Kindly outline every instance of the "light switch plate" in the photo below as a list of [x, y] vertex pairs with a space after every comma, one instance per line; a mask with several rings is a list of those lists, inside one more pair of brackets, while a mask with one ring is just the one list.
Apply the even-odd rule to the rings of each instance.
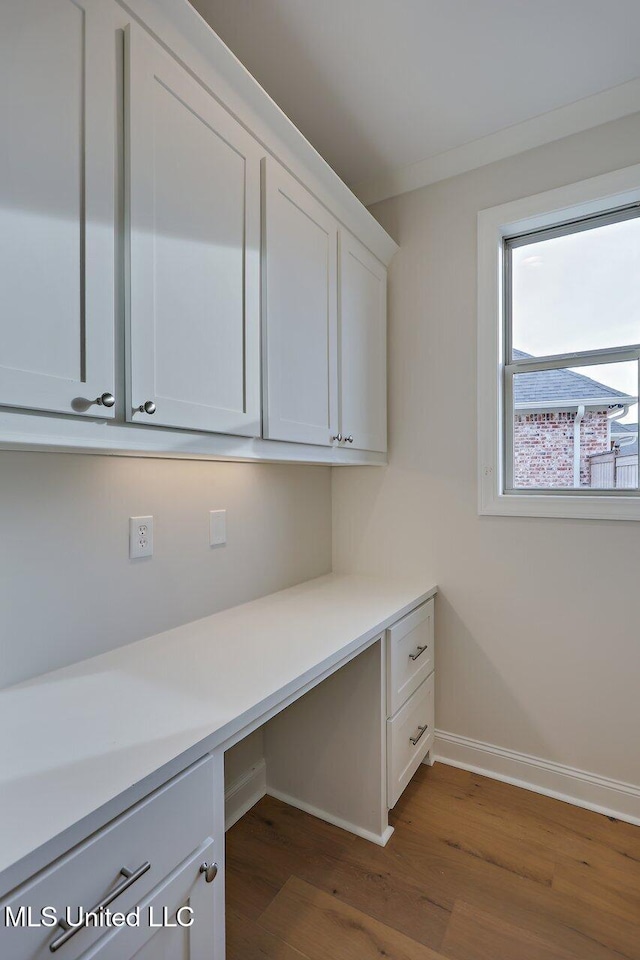
[[147, 516], [143, 517], [129, 517], [129, 555], [130, 559], [149, 557], [153, 555], [153, 516]]
[[212, 510], [209, 514], [209, 522], [210, 546], [221, 546], [226, 544], [226, 510]]

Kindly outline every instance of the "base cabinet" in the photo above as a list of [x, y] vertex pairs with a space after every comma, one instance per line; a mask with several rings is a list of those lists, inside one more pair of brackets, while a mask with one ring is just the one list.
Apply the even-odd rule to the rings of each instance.
[[434, 669], [434, 600], [430, 599], [391, 626], [386, 633], [387, 771], [387, 799], [389, 808], [393, 808], [412, 777], [433, 746], [435, 736]]
[[[66, 960], [225, 960], [225, 811], [224, 752], [253, 730], [263, 727], [267, 793], [377, 844], [385, 845], [393, 832], [387, 815], [434, 742], [433, 601], [406, 600], [380, 617], [372, 630], [361, 624], [375, 587], [361, 583], [362, 599], [353, 601], [354, 584], [347, 578], [348, 588], [323, 582], [312, 581], [313, 608], [307, 615], [310, 639], [321, 649], [315, 662], [306, 649], [296, 665], [305, 669], [291, 682], [292, 636], [301, 634], [303, 600], [295, 600], [290, 628], [280, 606], [264, 615], [253, 608], [242, 636], [256, 635], [255, 650], [263, 648], [265, 633], [254, 626], [265, 619], [266, 637], [286, 631], [279, 657], [289, 679], [279, 694], [257, 697], [236, 720], [226, 723], [229, 739], [210, 748], [211, 752], [181, 771], [179, 754], [152, 773], [153, 779], [172, 776], [142, 799], [126, 790], [118, 796], [119, 815], [105, 823], [105, 805], [80, 820], [84, 838], [27, 879], [8, 881], [0, 899], [0, 960], [45, 960], [55, 954]], [[245, 681], [247, 660], [244, 656], [230, 676], [231, 688]], [[337, 647], [332, 631], [345, 614], [344, 641]], [[243, 805], [256, 787], [243, 777]], [[163, 642], [158, 655], [171, 656], [172, 647]], [[239, 631], [235, 607], [231, 637]], [[395, 695], [402, 700], [395, 711], [389, 711]], [[204, 655], [192, 659], [201, 672]], [[181, 695], [178, 715], [183, 723], [184, 707]], [[222, 669], [230, 670], [228, 657]]]
[[434, 599], [429, 599], [396, 620], [361, 653], [269, 721], [264, 730], [264, 758], [266, 762], [266, 793], [382, 846], [391, 836], [387, 812], [394, 807], [420, 765], [432, 749], [435, 741], [434, 674]]
[[[138, 803], [32, 879], [0, 903], [0, 957], [15, 960], [45, 960], [55, 954], [63, 960], [127, 960], [135, 956], [185, 960], [225, 960], [223, 952], [212, 953], [211, 945], [216, 941], [224, 944], [223, 834], [218, 824], [222, 809], [215, 790], [216, 768], [212, 757], [206, 757]], [[220, 871], [204, 868], [219, 860]]]

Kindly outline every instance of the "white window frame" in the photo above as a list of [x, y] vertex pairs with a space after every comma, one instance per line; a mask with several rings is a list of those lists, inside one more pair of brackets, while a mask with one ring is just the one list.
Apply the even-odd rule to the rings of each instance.
[[478, 507], [479, 515], [486, 515], [596, 519], [640, 520], [640, 494], [634, 492], [619, 497], [608, 493], [587, 494], [581, 491], [557, 493], [505, 492], [504, 421], [503, 397], [505, 309], [503, 275], [504, 238], [559, 225], [568, 221], [599, 214], [611, 209], [640, 203], [640, 164], [616, 171], [546, 192], [480, 211], [478, 217]]

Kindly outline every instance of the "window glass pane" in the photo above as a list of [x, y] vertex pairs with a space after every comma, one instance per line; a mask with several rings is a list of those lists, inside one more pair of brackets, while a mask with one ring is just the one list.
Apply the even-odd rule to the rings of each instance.
[[583, 488], [608, 489], [638, 487], [638, 409], [637, 404], [638, 362], [626, 362], [515, 374], [513, 380], [513, 488]]
[[640, 343], [640, 217], [516, 247], [512, 251], [512, 340], [514, 349], [536, 357], [576, 351], [595, 350]]

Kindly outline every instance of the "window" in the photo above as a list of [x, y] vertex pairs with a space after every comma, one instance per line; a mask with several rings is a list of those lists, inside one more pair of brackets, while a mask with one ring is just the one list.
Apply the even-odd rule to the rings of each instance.
[[[504, 239], [504, 375], [503, 382], [505, 489], [513, 492], [525, 489], [565, 491], [638, 489], [637, 446], [638, 363], [640, 339], [640, 208], [636, 206], [534, 232]], [[614, 430], [623, 425], [628, 432], [623, 445]], [[628, 456], [635, 455], [634, 479], [631, 483]], [[618, 470], [618, 458], [625, 453], [624, 469]]]
[[480, 513], [640, 519], [640, 495], [638, 475], [638, 406], [640, 367], [640, 169], [636, 167], [483, 212], [479, 216], [479, 383], [478, 408]]

